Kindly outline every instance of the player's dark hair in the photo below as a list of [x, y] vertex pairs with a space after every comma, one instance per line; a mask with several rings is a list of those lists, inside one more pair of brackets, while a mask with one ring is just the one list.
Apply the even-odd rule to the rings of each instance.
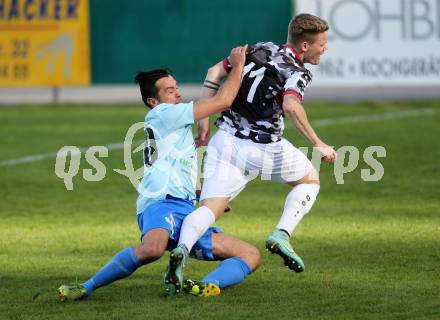
[[156, 86], [156, 82], [160, 79], [171, 75], [171, 72], [167, 69], [154, 69], [156, 70], [145, 71], [141, 71], [137, 73], [134, 79], [135, 83], [139, 84], [140, 92], [141, 92], [142, 100], [146, 106], [150, 108], [154, 107], [147, 102], [147, 98], [154, 98], [158, 99], [158, 89]]
[[297, 45], [299, 43], [303, 41], [307, 41], [313, 43], [315, 35], [324, 32], [328, 31], [329, 27], [328, 22], [321, 18], [310, 14], [299, 14], [292, 18], [289, 24], [288, 29], [288, 42], [293, 45]]

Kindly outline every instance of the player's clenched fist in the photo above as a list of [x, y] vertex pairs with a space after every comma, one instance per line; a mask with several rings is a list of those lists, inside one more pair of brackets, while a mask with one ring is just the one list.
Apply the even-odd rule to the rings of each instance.
[[329, 146], [324, 143], [321, 142], [317, 144], [316, 143], [315, 147], [321, 154], [323, 160], [330, 163], [334, 163], [337, 159], [337, 154], [335, 150], [330, 146]]
[[230, 61], [233, 67], [243, 67], [246, 59], [246, 54], [248, 45], [246, 43], [246, 45], [233, 48], [231, 51], [230, 57]]

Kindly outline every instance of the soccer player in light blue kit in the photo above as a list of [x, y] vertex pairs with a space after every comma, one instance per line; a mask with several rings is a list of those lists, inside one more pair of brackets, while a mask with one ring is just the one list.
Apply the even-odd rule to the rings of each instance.
[[[230, 106], [239, 89], [247, 46], [232, 49], [231, 56], [232, 70], [227, 80], [214, 97], [201, 101], [186, 103], [181, 103], [181, 96], [176, 82], [167, 70], [156, 70], [138, 73], [136, 80], [140, 87], [143, 102], [152, 109], [145, 118], [146, 145], [144, 151], [145, 173], [138, 189], [139, 195], [137, 202], [137, 218], [142, 237], [141, 244], [133, 247], [127, 247], [118, 253], [99, 271], [92, 277], [81, 285], [63, 285], [57, 290], [60, 300], [79, 300], [91, 295], [94, 290], [130, 275], [139, 267], [159, 259], [166, 250], [174, 250], [179, 239], [181, 224], [185, 217], [194, 210], [197, 161], [194, 140], [192, 134], [192, 125], [195, 121], [224, 110]], [[184, 286], [174, 286], [176, 280], [182, 283], [183, 271], [181, 266], [185, 264], [186, 257], [177, 257], [179, 265], [170, 265], [165, 280], [169, 284], [168, 291], [172, 294], [179, 293], [182, 289], [196, 295], [207, 296], [221, 294], [219, 289], [240, 283], [249, 274], [258, 267], [260, 256], [258, 249], [248, 243], [222, 233], [220, 229], [214, 227], [207, 230], [191, 251], [191, 256], [204, 260], [223, 260], [216, 269], [199, 281], [187, 280]], [[181, 279], [166, 279], [167, 275], [177, 276]]]

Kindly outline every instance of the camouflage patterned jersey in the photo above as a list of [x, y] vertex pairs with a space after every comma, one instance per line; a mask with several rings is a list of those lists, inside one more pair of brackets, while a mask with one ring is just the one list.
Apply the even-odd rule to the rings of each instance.
[[[283, 96], [287, 94], [292, 94], [302, 100], [305, 90], [312, 80], [312, 73], [305, 68], [303, 63], [293, 48], [286, 45], [280, 46], [270, 42], [260, 42], [250, 47], [243, 73], [243, 80], [239, 92], [230, 109], [222, 113], [216, 122], [217, 127], [243, 139], [249, 139], [258, 143], [268, 143], [280, 141], [284, 128], [282, 104]], [[223, 62], [223, 66], [229, 72], [231, 68], [229, 56]]]

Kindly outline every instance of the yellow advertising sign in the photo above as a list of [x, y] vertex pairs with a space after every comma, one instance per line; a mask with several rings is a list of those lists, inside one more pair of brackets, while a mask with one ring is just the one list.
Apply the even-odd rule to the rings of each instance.
[[86, 85], [90, 84], [89, 43], [89, 29], [88, 0], [0, 0], [0, 86], [47, 86]]

